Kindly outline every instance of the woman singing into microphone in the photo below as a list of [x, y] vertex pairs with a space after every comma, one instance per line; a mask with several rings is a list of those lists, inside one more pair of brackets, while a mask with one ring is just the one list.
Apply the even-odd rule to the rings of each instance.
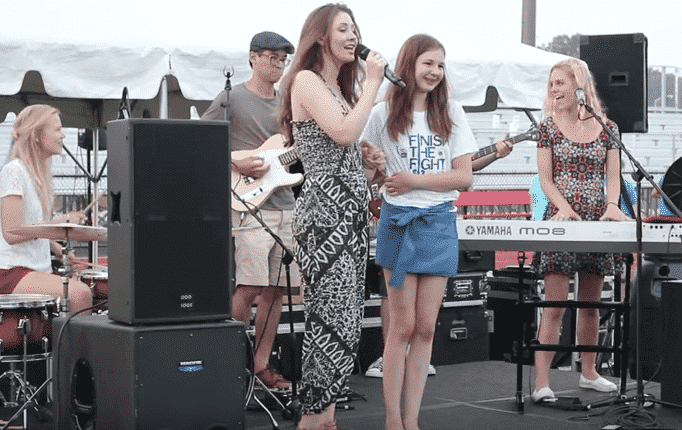
[[366, 174], [373, 175], [376, 165], [370, 165], [370, 152], [366, 146], [361, 148], [359, 137], [366, 122], [383, 77], [385, 62], [377, 52], [371, 52], [363, 64], [355, 51], [361, 39], [351, 10], [342, 4], [328, 4], [315, 9], [308, 17], [303, 27], [295, 58], [282, 84], [282, 103], [279, 117], [283, 133], [296, 149], [305, 171], [305, 179], [294, 209], [293, 231], [296, 242], [294, 252], [305, 285], [305, 331], [303, 345], [301, 402], [303, 415], [296, 429], [303, 430], [333, 430], [337, 428], [334, 417], [335, 405], [354, 366], [361, 330], [368, 245], [368, 188]]

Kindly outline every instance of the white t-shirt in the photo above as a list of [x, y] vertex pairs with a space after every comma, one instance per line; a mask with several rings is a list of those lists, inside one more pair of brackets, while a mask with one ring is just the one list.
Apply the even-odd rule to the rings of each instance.
[[[457, 103], [450, 101], [451, 118], [454, 122], [450, 139], [445, 142], [436, 134], [429, 129], [425, 112], [415, 111], [413, 115], [413, 124], [408, 133], [399, 135], [397, 143], [389, 138], [386, 126], [388, 113], [386, 101], [379, 103], [372, 110], [362, 137], [380, 147], [386, 156], [386, 169], [388, 175], [403, 171], [419, 175], [440, 173], [452, 170], [451, 160], [463, 155], [475, 153], [478, 149], [472, 132], [468, 125], [463, 109]], [[456, 200], [459, 194], [457, 190], [448, 191], [414, 190], [395, 196], [388, 195], [384, 186], [380, 189], [384, 200], [392, 205], [424, 208]]]
[[[0, 198], [11, 195], [18, 195], [22, 197], [23, 203], [23, 225], [35, 224], [44, 222], [42, 208], [30, 174], [21, 160], [14, 159], [3, 167], [0, 173]], [[0, 233], [0, 269], [7, 269], [17, 266], [24, 266], [38, 271], [51, 272], [50, 244], [48, 239], [35, 239], [13, 245], [9, 245]]]

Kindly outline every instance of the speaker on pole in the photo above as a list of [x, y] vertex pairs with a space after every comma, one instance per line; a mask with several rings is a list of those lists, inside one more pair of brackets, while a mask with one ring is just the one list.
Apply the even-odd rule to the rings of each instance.
[[108, 172], [109, 204], [108, 252], [109, 262], [109, 317], [116, 321], [131, 324], [223, 320], [231, 317], [231, 285], [230, 176], [227, 122], [215, 121], [140, 119], [124, 119], [109, 122], [107, 131], [109, 162]]
[[595, 79], [597, 92], [607, 109], [606, 115], [617, 123], [621, 132], [648, 132], [648, 87], [647, 38], [641, 32], [632, 34], [598, 35], [580, 36], [580, 59], [586, 62]]
[[246, 336], [243, 323], [231, 321], [204, 323], [152, 325], [128, 325], [112, 321], [105, 316], [79, 316], [68, 321], [64, 316], [53, 320], [55, 336], [67, 324], [58, 343], [56, 338], [52, 368], [54, 391], [53, 411], [55, 427], [62, 430], [179, 429], [199, 429], [212, 430], [245, 429], [244, 412], [246, 368]]

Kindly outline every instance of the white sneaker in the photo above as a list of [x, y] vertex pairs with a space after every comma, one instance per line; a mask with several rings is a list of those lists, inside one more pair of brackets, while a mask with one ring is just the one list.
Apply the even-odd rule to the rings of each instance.
[[382, 378], [383, 376], [383, 359], [381, 356], [370, 365], [365, 373], [365, 377]]
[[[383, 359], [384, 358], [380, 357], [370, 365], [364, 375], [367, 377], [383, 378]], [[436, 374], [436, 368], [431, 364], [429, 364], [428, 369], [428, 375], [432, 376]]]
[[587, 389], [595, 390], [601, 392], [611, 392], [618, 391], [618, 387], [612, 382], [607, 380], [601, 376], [594, 380], [590, 380], [586, 378], [581, 374], [579, 381], [579, 387]]
[[537, 404], [547, 400], [548, 401], [556, 400], [555, 396], [552, 390], [548, 387], [544, 387], [542, 388], [534, 390], [531, 395], [532, 401]]

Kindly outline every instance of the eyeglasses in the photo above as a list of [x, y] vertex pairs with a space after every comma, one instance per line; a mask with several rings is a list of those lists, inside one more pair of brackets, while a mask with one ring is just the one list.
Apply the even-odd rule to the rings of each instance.
[[262, 57], [266, 57], [269, 58], [269, 61], [271, 65], [276, 67], [281, 65], [279, 64], [281, 64], [285, 67], [286, 67], [290, 64], [291, 60], [288, 56], [281, 57], [277, 55], [273, 54], [263, 54], [259, 53], [258, 55]]

